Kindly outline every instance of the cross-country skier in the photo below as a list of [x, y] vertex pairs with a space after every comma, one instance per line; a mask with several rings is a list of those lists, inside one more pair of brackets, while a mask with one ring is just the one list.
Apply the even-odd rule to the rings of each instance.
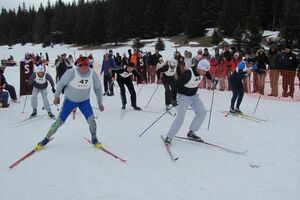
[[137, 78], [138, 80], [142, 81], [143, 84], [145, 84], [145, 82], [142, 78], [141, 76], [136, 69], [134, 63], [130, 62], [125, 66], [122, 66], [118, 68], [113, 69], [114, 72], [117, 73], [117, 81], [120, 88], [121, 97], [122, 103], [122, 109], [124, 110], [126, 107], [127, 102], [126, 98], [125, 89], [125, 84], [128, 89], [131, 97], [131, 106], [136, 110], [141, 110], [141, 108], [137, 106], [136, 97], [136, 93], [133, 85], [131, 76], [132, 76], [133, 73]]
[[175, 81], [177, 78], [177, 60], [173, 59], [169, 61], [163, 66], [156, 71], [158, 80], [158, 83], [163, 83], [165, 90], [165, 100], [166, 110], [168, 110], [173, 107], [172, 106], [171, 91]]
[[51, 108], [47, 97], [47, 93], [48, 81], [50, 82], [52, 88], [52, 92], [55, 93], [54, 82], [50, 74], [46, 73], [46, 69], [44, 65], [40, 64], [39, 65], [35, 67], [35, 71], [30, 77], [28, 83], [28, 85], [33, 86], [31, 101], [31, 105], [33, 109], [33, 111], [31, 115], [31, 117], [33, 117], [37, 115], [37, 107], [38, 103], [37, 100], [37, 96], [40, 92], [41, 93], [45, 110], [47, 111], [50, 118], [55, 118], [55, 117], [51, 111]]
[[96, 123], [89, 97], [92, 86], [96, 95], [100, 111], [104, 111], [104, 107], [102, 104], [102, 86], [100, 80], [95, 72], [89, 66], [89, 59], [86, 57], [79, 57], [76, 62], [78, 67], [67, 70], [60, 80], [57, 86], [55, 94], [54, 104], [57, 105], [60, 103], [60, 95], [64, 87], [66, 87], [65, 99], [58, 118], [51, 126], [45, 138], [40, 142], [36, 146], [36, 150], [39, 150], [49, 142], [49, 140], [52, 136], [65, 121], [72, 111], [73, 109], [78, 107], [85, 117], [88, 123], [92, 141], [96, 148], [101, 148], [102, 146], [98, 140], [96, 134]]
[[[233, 72], [229, 78], [229, 83], [231, 87], [233, 95], [232, 96], [231, 100], [230, 113], [237, 113], [235, 112], [241, 113], [240, 106], [241, 103], [243, 99], [244, 93], [242, 80], [245, 78], [247, 78], [251, 71], [256, 69], [256, 65], [254, 65], [254, 61], [255, 62], [252, 58], [249, 58], [245, 60], [240, 62], [237, 67], [236, 69], [237, 70]], [[236, 103], [236, 108], [235, 105], [235, 101]]]
[[[197, 93], [199, 86], [199, 84], [204, 75], [209, 79], [212, 79], [210, 73], [209, 74], [210, 65], [209, 61], [203, 58], [198, 64], [185, 71], [179, 78], [175, 83], [172, 92], [172, 105], [177, 107], [177, 114], [175, 119], [172, 124], [171, 128], [169, 130], [165, 139], [165, 144], [171, 144], [172, 138], [176, 135], [183, 123], [186, 112], [189, 106], [195, 111], [195, 116], [189, 128], [189, 132], [187, 133], [187, 137], [193, 139], [198, 140], [202, 139], [194, 133], [199, 130], [205, 118], [206, 114], [206, 110], [204, 106]], [[217, 85], [217, 80], [213, 80], [214, 84]]]

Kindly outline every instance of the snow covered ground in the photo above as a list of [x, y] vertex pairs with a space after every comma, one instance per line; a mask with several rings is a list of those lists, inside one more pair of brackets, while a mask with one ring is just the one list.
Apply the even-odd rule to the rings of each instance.
[[[83, 138], [90, 136], [87, 124], [81, 114], [77, 114], [75, 120], [70, 117], [54, 136], [54, 140], [43, 150], [35, 154], [13, 169], [7, 167], [32, 149], [46, 134], [53, 121], [45, 117], [25, 123], [18, 123], [29, 116], [32, 110], [28, 96], [24, 114], [22, 110], [26, 97], [21, 97], [21, 103], [12, 103], [8, 109], [0, 109], [0, 200], [97, 200], [101, 199], [110, 200], [190, 200], [199, 199], [222, 200], [297, 200], [300, 195], [300, 137], [299, 130], [300, 108], [299, 102], [289, 102], [262, 100], [254, 116], [268, 120], [259, 123], [232, 116], [225, 117], [219, 111], [228, 109], [231, 96], [230, 92], [215, 91], [215, 95], [210, 130], [207, 130], [209, 111], [213, 91], [199, 90], [199, 94], [207, 109], [206, 120], [198, 133], [205, 141], [237, 150], [249, 150], [243, 155], [238, 155], [201, 144], [174, 139], [171, 147], [174, 154], [180, 158], [177, 162], [171, 161], [160, 138], [160, 134], [166, 134], [174, 118], [170, 115], [165, 115], [152, 126], [141, 138], [137, 136], [163, 114], [164, 102], [164, 88], [160, 86], [147, 108], [145, 107], [157, 85], [153, 84], [144, 86], [138, 96], [137, 102], [145, 111], [135, 111], [128, 106], [125, 112], [121, 110], [121, 103], [118, 85], [115, 86], [115, 97], [104, 97], [105, 112], [94, 110], [97, 117], [98, 137], [105, 147], [125, 159], [128, 163], [123, 163], [88, 144]], [[78, 55], [85, 52], [66, 46], [57, 45], [53, 48], [42, 49], [40, 45], [27, 45], [25, 46], [15, 45], [12, 50], [5, 46], [0, 46], [0, 55], [7, 57], [12, 54], [18, 62], [26, 52], [48, 52], [52, 63], [57, 55], [64, 52]], [[5, 74], [8, 82], [16, 86], [16, 90], [19, 91], [19, 68], [7, 66]], [[257, 99], [245, 95], [241, 108], [247, 114], [253, 113]], [[192, 111], [188, 111], [184, 124], [178, 135], [184, 136], [194, 115]], [[171, 42], [166, 41], [166, 50], [161, 54], [166, 58], [171, 58], [175, 49]], [[99, 66], [104, 50], [86, 51], [87, 54], [92, 52]], [[47, 113], [41, 109], [43, 103], [39, 96], [38, 115]], [[177, 49], [182, 52], [186, 49], [196, 53], [199, 48], [183, 47]], [[129, 46], [114, 49], [114, 52], [127, 52]], [[155, 42], [142, 49], [146, 51], [153, 51]], [[96, 107], [95, 94], [91, 95], [92, 104]], [[55, 69], [50, 67], [49, 71], [54, 77]], [[49, 98], [52, 102], [53, 95], [49, 89]], [[57, 117], [58, 112], [53, 105], [52, 109]], [[135, 88], [138, 93], [141, 84]]]

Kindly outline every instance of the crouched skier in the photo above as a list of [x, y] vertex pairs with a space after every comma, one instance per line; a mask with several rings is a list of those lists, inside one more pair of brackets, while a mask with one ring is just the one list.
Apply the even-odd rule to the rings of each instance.
[[[177, 114], [175, 119], [172, 124], [171, 128], [169, 130], [165, 139], [165, 144], [171, 144], [172, 139], [178, 132], [183, 123], [186, 112], [189, 106], [195, 111], [195, 116], [189, 128], [189, 132], [187, 133], [187, 137], [192, 139], [201, 141], [201, 138], [194, 133], [199, 130], [205, 118], [206, 114], [206, 110], [202, 102], [197, 94], [198, 88], [199, 88], [199, 84], [204, 74], [210, 81], [212, 78], [209, 72], [210, 67], [210, 63], [205, 58], [199, 62], [197, 66], [196, 65], [185, 71], [184, 72], [175, 83], [172, 90], [172, 105], [177, 107]], [[219, 82], [217, 80], [213, 80], [213, 84], [215, 85]], [[178, 99], [178, 105], [176, 104]]]
[[100, 112], [104, 111], [104, 107], [102, 104], [102, 86], [100, 81], [96, 73], [88, 66], [89, 62], [88, 57], [80, 57], [76, 62], [78, 67], [70, 69], [63, 75], [61, 79], [58, 83], [57, 88], [55, 94], [54, 104], [57, 105], [61, 102], [59, 96], [65, 86], [65, 99], [61, 111], [57, 120], [51, 126], [45, 138], [40, 142], [36, 146], [36, 150], [39, 150], [49, 142], [49, 140], [52, 136], [65, 121], [69, 115], [74, 109], [78, 107], [85, 117], [88, 123], [91, 134], [92, 143], [94, 144], [96, 148], [101, 148], [102, 146], [98, 140], [96, 134], [96, 123], [92, 108], [90, 102], [89, 98], [92, 85], [97, 98], [97, 102], [99, 106]]

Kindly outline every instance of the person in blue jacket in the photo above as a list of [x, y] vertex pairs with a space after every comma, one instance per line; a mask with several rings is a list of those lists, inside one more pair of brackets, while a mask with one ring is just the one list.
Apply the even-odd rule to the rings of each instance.
[[[237, 70], [233, 72], [229, 78], [229, 83], [232, 89], [232, 93], [233, 93], [231, 100], [230, 111], [228, 112], [233, 113], [241, 113], [240, 106], [242, 102], [244, 94], [243, 85], [242, 80], [248, 76], [249, 76], [252, 70], [256, 70], [256, 65], [254, 65], [254, 61], [255, 62], [252, 58], [248, 58], [248, 59], [241, 61], [238, 65], [236, 69]], [[236, 107], [235, 105], [236, 102]]]

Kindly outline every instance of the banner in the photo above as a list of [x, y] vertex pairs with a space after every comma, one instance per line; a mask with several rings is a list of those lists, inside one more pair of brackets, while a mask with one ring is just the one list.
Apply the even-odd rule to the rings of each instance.
[[29, 88], [28, 83], [30, 77], [33, 72], [33, 68], [34, 68], [32, 60], [25, 60], [20, 62], [20, 96], [25, 95], [31, 95], [32, 93], [32, 89], [31, 85]]

